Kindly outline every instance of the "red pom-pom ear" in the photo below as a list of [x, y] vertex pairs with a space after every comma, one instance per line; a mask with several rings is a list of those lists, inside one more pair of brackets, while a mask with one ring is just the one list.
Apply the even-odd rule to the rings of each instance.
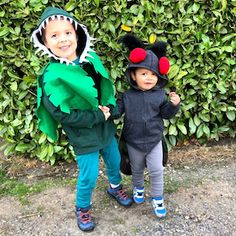
[[170, 63], [168, 59], [166, 58], [168, 57], [161, 57], [159, 61], [159, 70], [160, 74], [167, 74], [169, 70], [170, 66]]
[[145, 60], [147, 54], [145, 50], [146, 49], [140, 48], [136, 48], [134, 49], [130, 52], [129, 59], [132, 63], [138, 63]]

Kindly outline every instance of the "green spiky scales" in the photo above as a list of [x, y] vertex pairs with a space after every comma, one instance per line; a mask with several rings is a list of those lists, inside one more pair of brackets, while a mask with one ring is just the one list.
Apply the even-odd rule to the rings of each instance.
[[79, 66], [67, 65], [65, 64], [51, 63], [46, 70], [44, 77], [45, 86], [44, 87], [47, 96], [49, 96], [49, 100], [57, 107], [60, 106], [60, 110], [66, 113], [70, 113], [70, 109], [93, 109], [97, 108], [98, 104], [98, 100], [96, 99], [97, 95], [97, 91], [94, 87], [94, 82], [92, 78], [88, 76], [84, 70]]
[[114, 96], [114, 86], [112, 82], [109, 78], [108, 74], [98, 56], [93, 52], [88, 53], [93, 57], [91, 57], [85, 58], [87, 59], [93, 64], [96, 72], [101, 74], [102, 75], [101, 84], [101, 105], [106, 105], [111, 104], [115, 106], [116, 104]]
[[[78, 65], [69, 65], [51, 62], [46, 67], [38, 79], [38, 81], [43, 74], [44, 80], [44, 89], [47, 96], [54, 106], [59, 107], [61, 111], [69, 114], [71, 110], [76, 109], [84, 110], [88, 109], [97, 110], [99, 105], [97, 98], [98, 94], [95, 88], [93, 79]], [[99, 58], [94, 52], [90, 52], [90, 56], [86, 58], [94, 67], [96, 72], [101, 75], [101, 105], [107, 105], [111, 104], [115, 106], [114, 89], [112, 82], [109, 78], [108, 75]], [[47, 134], [51, 139], [55, 140], [57, 139], [57, 135], [56, 131], [58, 124], [47, 111], [41, 102], [42, 92], [39, 81], [38, 82], [38, 104], [36, 114], [38, 118], [38, 123], [40, 130]]]

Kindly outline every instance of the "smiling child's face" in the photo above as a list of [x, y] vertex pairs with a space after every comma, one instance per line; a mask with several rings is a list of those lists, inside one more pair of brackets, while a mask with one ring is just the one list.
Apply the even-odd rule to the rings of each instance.
[[77, 37], [76, 32], [71, 22], [62, 18], [63, 19], [57, 20], [59, 19], [51, 20], [50, 20], [46, 26], [45, 30], [44, 41], [46, 47], [51, 50], [52, 53], [61, 58], [65, 58], [71, 61], [75, 60], [77, 57], [76, 51], [77, 47]]
[[137, 86], [142, 90], [144, 91], [152, 89], [157, 83], [158, 82], [158, 78], [156, 74], [150, 70], [143, 68], [137, 68], [136, 70], [131, 72], [131, 76], [134, 81], [136, 81]]

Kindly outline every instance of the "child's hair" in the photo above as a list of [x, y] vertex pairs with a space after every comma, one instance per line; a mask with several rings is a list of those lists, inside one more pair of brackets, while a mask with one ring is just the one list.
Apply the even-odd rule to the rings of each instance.
[[45, 33], [46, 29], [43, 28], [41, 32], [42, 32], [42, 35], [38, 37], [38, 38], [40, 42], [41, 43], [45, 45], [46, 39], [46, 35], [45, 37], [46, 31]]
[[[42, 31], [42, 35], [39, 35], [39, 41], [44, 44], [45, 44], [46, 38], [46, 30], [47, 24], [45, 28], [42, 28], [41, 33]], [[72, 21], [72, 25], [75, 31], [76, 31], [75, 23], [73, 22]], [[52, 21], [52, 19], [48, 19], [50, 20], [48, 22]], [[62, 15], [61, 18], [62, 19], [63, 19]], [[68, 19], [66, 20], [70, 22]]]

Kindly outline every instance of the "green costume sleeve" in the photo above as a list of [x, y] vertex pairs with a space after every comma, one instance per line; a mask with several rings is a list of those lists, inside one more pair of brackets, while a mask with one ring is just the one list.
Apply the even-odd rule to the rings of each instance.
[[105, 121], [105, 118], [102, 111], [99, 109], [95, 111], [91, 110], [83, 110], [85, 111], [79, 110], [71, 110], [70, 114], [62, 112], [58, 107], [56, 107], [50, 102], [48, 97], [44, 96], [42, 99], [43, 104], [46, 109], [50, 114], [58, 123], [71, 126], [71, 127], [84, 128], [91, 128], [95, 125], [97, 124]]
[[101, 86], [102, 94], [101, 101], [101, 105], [107, 105], [111, 104], [111, 105], [115, 106], [116, 104], [114, 96], [114, 86], [112, 82], [109, 78], [108, 74], [105, 69], [101, 62], [99, 57], [96, 55], [97, 54], [93, 52], [89, 54], [91, 54], [92, 58], [89, 58], [90, 64], [91, 62], [94, 66], [96, 72], [101, 74], [102, 75]]

